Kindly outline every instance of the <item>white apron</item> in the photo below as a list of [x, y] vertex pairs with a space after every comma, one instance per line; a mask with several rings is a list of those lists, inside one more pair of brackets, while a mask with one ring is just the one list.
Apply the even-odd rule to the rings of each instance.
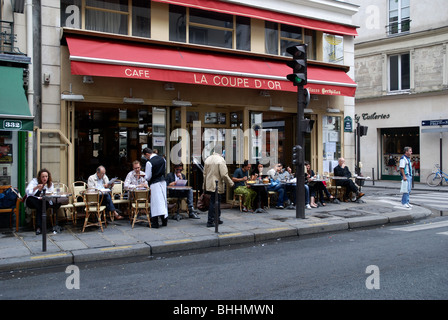
[[166, 219], [168, 217], [167, 198], [167, 186], [165, 180], [160, 182], [154, 183], [150, 185], [151, 193], [150, 199], [151, 213], [151, 217], [162, 216]]

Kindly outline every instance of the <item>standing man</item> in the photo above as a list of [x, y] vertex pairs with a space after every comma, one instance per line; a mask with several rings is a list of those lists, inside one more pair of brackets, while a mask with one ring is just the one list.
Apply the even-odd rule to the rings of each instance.
[[204, 191], [211, 195], [210, 200], [210, 204], [209, 208], [208, 215], [207, 227], [214, 227], [215, 203], [215, 193], [216, 185], [215, 181], [218, 181], [218, 206], [219, 224], [222, 224], [222, 220], [220, 218], [221, 214], [220, 205], [220, 195], [225, 192], [225, 186], [224, 182], [228, 182], [231, 187], [235, 186], [232, 180], [229, 176], [227, 166], [224, 158], [218, 153], [214, 153], [205, 160], [204, 167]]
[[144, 148], [143, 153], [144, 157], [147, 159], [145, 171], [145, 179], [147, 180], [151, 190], [151, 226], [155, 228], [159, 227], [158, 217], [160, 216], [162, 221], [162, 226], [167, 226], [168, 216], [166, 186], [165, 175], [166, 163], [164, 158], [156, 154], [149, 148]]
[[406, 208], [412, 208], [412, 205], [408, 202], [410, 201], [409, 196], [411, 191], [412, 183], [412, 165], [410, 157], [411, 157], [412, 153], [412, 148], [407, 146], [408, 147], [404, 147], [404, 154], [400, 159], [399, 164], [400, 172], [402, 179], [402, 180], [407, 181], [407, 192], [402, 194], [402, 206]]

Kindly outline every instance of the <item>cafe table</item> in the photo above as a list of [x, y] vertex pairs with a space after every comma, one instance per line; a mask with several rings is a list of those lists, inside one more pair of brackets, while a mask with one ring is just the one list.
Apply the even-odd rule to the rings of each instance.
[[[60, 193], [47, 193], [43, 194], [40, 198], [42, 201], [42, 251], [46, 251], [47, 230], [46, 227], [46, 201], [51, 202], [50, 201], [54, 204], [56, 204], [62, 200], [60, 199], [65, 199], [70, 197], [72, 193], [68, 193], [64, 192], [62, 193], [58, 192]], [[53, 227], [53, 233], [60, 233], [62, 230], [62, 226], [61, 228], [58, 224], [57, 213], [58, 212], [54, 213], [55, 217], [55, 224]]]
[[258, 207], [255, 211], [254, 209], [254, 213], [269, 213], [261, 207], [261, 198], [260, 193], [263, 187], [266, 191], [267, 190], [267, 186], [269, 185], [262, 182], [257, 181], [253, 183], [251, 182], [253, 181], [249, 181], [246, 183], [248, 187], [253, 188], [254, 191], [257, 192], [258, 198]]
[[180, 191], [178, 192], [173, 192], [169, 194], [170, 197], [177, 198], [177, 213], [174, 219], [178, 221], [182, 219], [182, 217], [180, 215], [180, 205], [182, 198], [185, 198], [186, 196], [186, 192], [184, 192], [193, 188], [190, 186], [179, 186], [173, 185], [175, 186], [167, 186], [167, 189], [173, 191]]

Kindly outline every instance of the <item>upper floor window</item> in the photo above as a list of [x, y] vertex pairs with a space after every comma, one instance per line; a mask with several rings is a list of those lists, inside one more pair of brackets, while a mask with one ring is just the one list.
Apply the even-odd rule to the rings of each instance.
[[409, 31], [410, 27], [410, 0], [389, 0], [389, 17], [388, 34], [395, 34]]
[[401, 91], [410, 89], [410, 53], [395, 55], [389, 56], [389, 91]]
[[61, 26], [68, 27], [118, 34], [138, 36], [150, 38], [150, 1], [140, 0], [114, 0], [110, 1], [100, 0], [61, 0]]
[[343, 36], [334, 35], [332, 34], [328, 34], [324, 33], [323, 36], [324, 39], [323, 44], [323, 61], [331, 63], [342, 64], [344, 63], [344, 44], [343, 40], [344, 40]]
[[265, 51], [269, 54], [280, 55], [284, 56], [288, 55], [286, 51], [288, 47], [304, 43], [308, 44], [307, 57], [309, 59], [315, 59], [315, 31], [306, 29], [299, 27], [271, 22], [265, 21]]
[[170, 5], [169, 24], [169, 37], [170, 41], [176, 41], [211, 46], [250, 51], [250, 18], [242, 17], [190, 8], [186, 8], [181, 6]]

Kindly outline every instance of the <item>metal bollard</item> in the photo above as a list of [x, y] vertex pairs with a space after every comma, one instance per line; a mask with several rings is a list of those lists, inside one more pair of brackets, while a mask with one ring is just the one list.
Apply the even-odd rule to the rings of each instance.
[[218, 180], [215, 180], [216, 185], [215, 192], [215, 216], [214, 220], [215, 226], [215, 233], [218, 233], [219, 217], [219, 201], [218, 196], [219, 198], [218, 189]]
[[42, 251], [45, 252], [46, 252], [47, 247], [46, 249], [47, 232], [46, 223], [47, 223], [46, 218], [46, 201], [45, 197], [46, 189], [43, 189], [42, 192], [42, 235]]
[[373, 169], [372, 167], [372, 184], [374, 187], [375, 183], [374, 168]]

